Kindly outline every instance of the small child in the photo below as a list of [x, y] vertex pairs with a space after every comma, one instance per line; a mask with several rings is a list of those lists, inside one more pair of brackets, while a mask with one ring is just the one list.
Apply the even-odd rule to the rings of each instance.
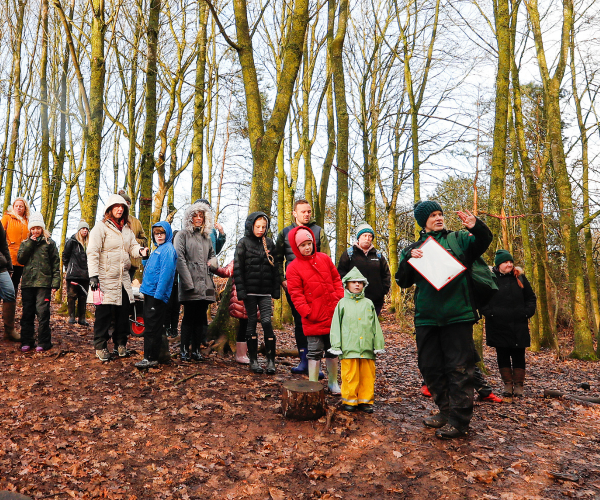
[[157, 248], [150, 256], [144, 266], [144, 272], [142, 285], [139, 290], [144, 296], [144, 359], [134, 364], [136, 368], [143, 369], [157, 366], [159, 357], [162, 336], [165, 331], [164, 323], [167, 306], [172, 292], [177, 260], [177, 254], [172, 243], [173, 233], [170, 224], [166, 222], [158, 222], [152, 226], [152, 239]]
[[235, 251], [233, 276], [237, 292], [237, 297], [244, 302], [248, 318], [246, 334], [250, 370], [255, 373], [263, 373], [263, 369], [258, 363], [257, 356], [258, 342], [256, 330], [258, 319], [258, 310], [260, 310], [260, 321], [264, 333], [266, 356], [267, 360], [266, 373], [271, 375], [276, 373], [275, 361], [276, 349], [276, 339], [271, 321], [272, 311], [272, 298], [278, 299], [280, 295], [280, 281], [275, 252], [275, 246], [272, 240], [265, 236], [269, 228], [270, 220], [264, 212], [254, 212], [247, 217], [245, 224], [245, 236], [239, 240]]
[[35, 320], [36, 314], [38, 319], [38, 344], [35, 350], [41, 352], [51, 348], [50, 308], [51, 294], [52, 290], [57, 290], [60, 286], [60, 258], [55, 242], [50, 238], [50, 234], [46, 229], [42, 215], [38, 213], [32, 213], [28, 221], [29, 238], [21, 243], [17, 257], [18, 263], [24, 266], [21, 284], [22, 303], [23, 307], [21, 322], [21, 351], [25, 353], [31, 351], [35, 345]]
[[345, 276], [343, 280], [346, 289], [344, 298], [340, 300], [335, 309], [330, 333], [331, 347], [328, 352], [340, 356], [342, 373], [342, 409], [351, 412], [358, 408], [366, 413], [373, 413], [375, 374], [375, 362], [376, 354], [384, 353], [384, 339], [373, 302], [365, 297], [364, 289], [369, 283], [355, 266]]
[[324, 253], [315, 251], [315, 237], [312, 231], [307, 226], [297, 226], [290, 231], [288, 238], [291, 247], [296, 257], [287, 268], [286, 274], [288, 290], [295, 308], [302, 318], [303, 330], [308, 342], [308, 372], [310, 381], [318, 381], [321, 360], [325, 355], [328, 374], [328, 387], [331, 393], [337, 395], [342, 394], [337, 379], [338, 370], [337, 357], [327, 350], [331, 347], [330, 340], [330, 329], [334, 310], [338, 302], [344, 295], [344, 290], [338, 271], [329, 257]]

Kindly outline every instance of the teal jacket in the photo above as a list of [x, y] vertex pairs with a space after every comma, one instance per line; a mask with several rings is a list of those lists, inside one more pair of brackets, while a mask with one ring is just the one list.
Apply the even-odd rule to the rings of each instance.
[[[381, 327], [379, 323], [373, 302], [365, 297], [364, 290], [358, 294], [353, 294], [346, 288], [344, 297], [339, 301], [335, 309], [332, 321], [330, 336], [331, 350], [343, 351], [339, 359], [376, 359], [375, 351], [384, 350], [384, 339]], [[356, 267], [346, 274], [343, 280], [344, 284], [350, 281], [367, 281]]]
[[[464, 272], [455, 278], [448, 284], [438, 291], [413, 268], [408, 262], [411, 250], [420, 246], [428, 237], [432, 237], [451, 254], [454, 255], [447, 241], [447, 237], [450, 232], [445, 230], [426, 233], [422, 232], [418, 241], [402, 250], [399, 266], [395, 277], [398, 285], [402, 288], [408, 288], [415, 284], [416, 288], [414, 300], [415, 306], [415, 326], [444, 326], [457, 323], [475, 323], [477, 320], [471, 295], [471, 287], [468, 273]], [[481, 220], [477, 219], [475, 226], [470, 231], [459, 231], [457, 240], [469, 264], [484, 253], [492, 241], [493, 236], [490, 230]]]

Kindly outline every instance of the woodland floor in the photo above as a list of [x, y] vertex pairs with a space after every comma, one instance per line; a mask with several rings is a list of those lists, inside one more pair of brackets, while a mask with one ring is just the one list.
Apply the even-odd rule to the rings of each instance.
[[[280, 385], [293, 376], [289, 372], [290, 359], [279, 358], [277, 376], [254, 375], [230, 358], [215, 355], [204, 364], [174, 364], [143, 373], [132, 367], [142, 351], [142, 339], [131, 340], [132, 357], [103, 364], [93, 356], [91, 328], [69, 327], [64, 317], [52, 314], [54, 348], [46, 353], [22, 355], [13, 343], [0, 340], [0, 490], [14, 490], [34, 498], [183, 499], [332, 499], [336, 498], [509, 499], [600, 498], [600, 405], [541, 397], [544, 388], [559, 388], [571, 394], [599, 396], [598, 364], [571, 360], [557, 361], [552, 352], [527, 353], [528, 371], [525, 399], [513, 404], [476, 403], [470, 436], [462, 441], [440, 441], [420, 423], [422, 416], [431, 413], [435, 404], [420, 395], [414, 342], [407, 326], [401, 327], [388, 315], [382, 323], [388, 352], [377, 361], [376, 412], [372, 415], [335, 412], [330, 431], [325, 421], [301, 422], [284, 419], [280, 412]], [[500, 390], [493, 350], [485, 349], [485, 359], [495, 390]], [[279, 346], [293, 347], [291, 329], [279, 333]], [[578, 482], [555, 480], [549, 472], [573, 473]], [[337, 405], [339, 398], [326, 396], [330, 407]], [[590, 383], [591, 392], [577, 387], [582, 381]], [[197, 372], [202, 373], [178, 385], [174, 383]], [[177, 352], [176, 340], [170, 347]]]

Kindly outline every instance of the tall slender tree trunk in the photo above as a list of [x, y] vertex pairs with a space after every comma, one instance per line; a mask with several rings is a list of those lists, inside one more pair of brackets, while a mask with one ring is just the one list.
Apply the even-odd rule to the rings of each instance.
[[42, 176], [42, 189], [41, 212], [50, 230], [54, 225], [53, 217], [50, 221], [51, 211], [51, 200], [50, 169], [50, 141], [48, 111], [48, 83], [47, 78], [48, 56], [48, 13], [49, 9], [48, 0], [41, 0], [42, 46], [40, 68], [40, 122], [42, 135], [41, 138], [41, 153], [40, 164]]
[[139, 218], [145, 231], [150, 231], [153, 185], [153, 175], [155, 167], [154, 153], [156, 140], [157, 120], [157, 101], [156, 88], [158, 72], [158, 47], [159, 21], [161, 6], [161, 0], [151, 0], [148, 19], [147, 36], [148, 40], [146, 82], [146, 120], [144, 130], [144, 139], [140, 171], [140, 205]]
[[193, 154], [192, 186], [191, 197], [192, 202], [202, 197], [203, 181], [203, 160], [205, 109], [205, 90], [206, 86], [205, 82], [207, 51], [208, 6], [206, 2], [200, 0], [199, 5], [199, 28], [197, 40], [197, 54], [195, 87], [194, 106], [194, 132], [192, 144]]
[[4, 195], [3, 211], [6, 211], [11, 202], [15, 167], [19, 138], [19, 132], [21, 116], [21, 111], [23, 104], [23, 97], [21, 93], [21, 62], [22, 40], [26, 0], [18, 0], [17, 22], [13, 50], [13, 79], [14, 111], [11, 134], [7, 166], [6, 181], [4, 188], [5, 197]]

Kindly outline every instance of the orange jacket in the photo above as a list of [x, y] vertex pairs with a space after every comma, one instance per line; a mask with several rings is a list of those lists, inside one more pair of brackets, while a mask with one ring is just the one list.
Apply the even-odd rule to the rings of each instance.
[[23, 222], [9, 209], [4, 214], [1, 221], [6, 233], [6, 237], [13, 265], [23, 267], [18, 264], [17, 257], [18, 251], [21, 243], [29, 237], [28, 222]]

